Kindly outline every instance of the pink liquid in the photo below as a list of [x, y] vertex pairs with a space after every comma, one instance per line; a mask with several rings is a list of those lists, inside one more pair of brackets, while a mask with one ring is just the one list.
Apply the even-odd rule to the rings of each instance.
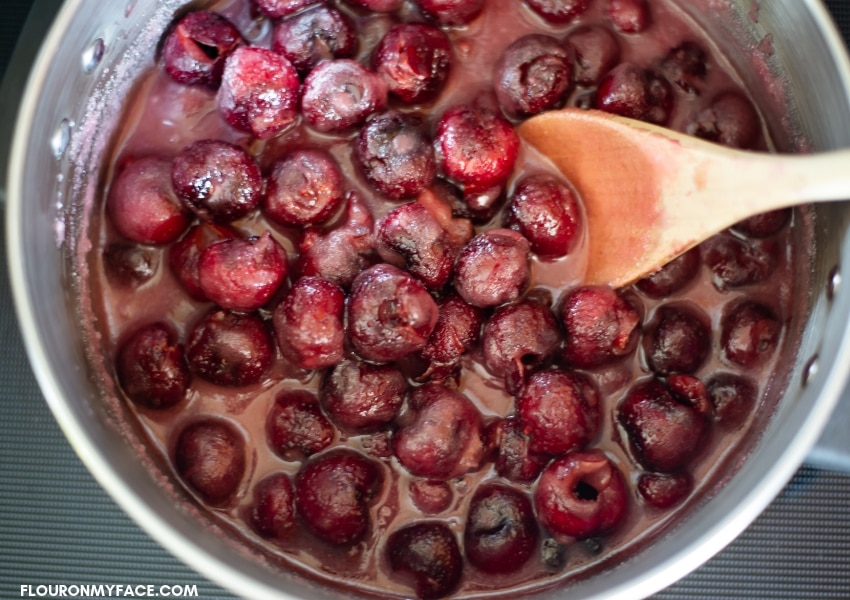
[[[737, 371], [720, 357], [719, 331], [722, 308], [742, 295], [768, 302], [785, 325], [780, 351], [756, 372], [741, 373], [757, 381], [762, 397], [744, 424], [733, 432], [717, 426], [691, 471], [697, 486], [689, 499], [666, 513], [644, 506], [634, 486], [641, 471], [613, 417], [616, 407], [635, 381], [651, 376], [639, 350], [622, 362], [590, 373], [601, 390], [603, 425], [592, 447], [602, 448], [625, 475], [632, 489], [629, 517], [612, 533], [598, 540], [601, 552], [582, 542], [566, 548], [564, 569], [553, 571], [533, 557], [520, 571], [502, 576], [483, 575], [467, 567], [458, 595], [537, 588], [565, 582], [617, 563], [670, 527], [726, 477], [727, 467], [737, 462], [754, 441], [783, 389], [793, 351], [798, 309], [793, 291], [805, 283], [798, 279], [807, 258], [799, 247], [805, 216], [801, 213], [776, 237], [783, 251], [769, 280], [754, 287], [721, 294], [712, 283], [710, 270], [703, 265], [699, 279], [672, 297], [658, 302], [629, 289], [647, 324], [660, 304], [683, 301], [697, 305], [711, 320], [714, 341], [711, 358], [694, 374], [704, 380], [717, 371]], [[408, 494], [409, 475], [397, 461], [384, 455], [389, 433], [347, 436], [338, 432], [336, 443], [379, 458], [385, 469], [386, 486], [372, 509], [372, 529], [366, 540], [352, 548], [335, 548], [302, 534], [290, 548], [269, 543], [253, 533], [243, 520], [250, 509], [254, 485], [271, 473], [282, 471], [295, 475], [301, 463], [281, 460], [266, 444], [266, 417], [277, 394], [283, 389], [302, 388], [316, 392], [321, 376], [294, 372], [279, 355], [267, 377], [257, 385], [235, 389], [220, 388], [195, 377], [188, 398], [173, 409], [154, 411], [131, 406], [155, 453], [168, 466], [176, 432], [198, 415], [217, 414], [234, 424], [248, 441], [248, 468], [236, 501], [225, 508], [207, 509], [224, 525], [282, 565], [328, 581], [343, 578], [345, 586], [395, 597], [409, 596], [410, 589], [391, 575], [384, 558], [384, 540], [388, 532], [423, 516], [412, 504]], [[376, 220], [398, 204], [386, 202], [373, 193], [351, 163], [349, 138], [320, 136], [301, 124], [269, 142], [252, 141], [226, 125], [215, 110], [214, 92], [173, 83], [158, 65], [141, 75], [132, 101], [126, 108], [125, 127], [117, 136], [110, 172], [126, 158], [156, 153], [169, 157], [196, 140], [216, 137], [246, 146], [265, 169], [288, 149], [304, 143], [327, 148], [342, 166], [350, 186], [366, 198]], [[457, 56], [447, 88], [434, 106], [427, 107], [431, 125], [446, 108], [490, 95], [492, 66], [508, 44], [526, 33], [540, 30], [560, 37], [580, 24], [607, 24], [600, 0], [568, 28], [551, 28], [532, 15], [518, 0], [488, 0], [483, 14], [466, 28], [449, 30]], [[167, 266], [167, 249], [155, 249], [160, 264], [154, 279], [133, 291], [111, 284], [98, 251], [92, 254], [91, 290], [104, 354], [112, 356], [126, 335], [145, 323], [163, 320], [175, 325], [181, 340], [209, 304], [190, 299]], [[704, 89], [715, 91], [740, 88], [719, 52], [678, 10], [664, 0], [651, 3], [654, 25], [646, 35], [619, 35], [624, 60], [648, 66], [684, 41], [696, 41], [712, 54]], [[476, 352], [464, 358], [460, 388], [489, 420], [512, 413], [515, 401], [486, 370]], [[534, 259], [534, 286], [551, 289], [555, 302], [581, 282], [587, 249], [582, 244], [566, 258], [550, 262]], [[462, 532], [469, 499], [477, 484], [497, 477], [490, 462], [477, 471], [451, 482], [455, 497], [450, 510], [432, 517], [448, 523], [455, 532]], [[268, 44], [268, 23], [253, 18], [247, 1], [229, 0], [215, 6], [258, 44]], [[258, 212], [233, 224], [245, 236], [269, 230], [294, 258], [297, 235], [272, 225]], [[365, 58], [392, 22], [389, 17], [356, 17], [362, 34], [360, 59]], [[707, 99], [679, 94], [670, 126], [681, 130]], [[93, 222], [94, 247], [99, 251], [118, 238], [99, 203]], [[511, 183], [525, 174], [547, 168], [545, 160], [526, 147]], [[577, 88], [567, 104], [582, 104], [589, 90]]]

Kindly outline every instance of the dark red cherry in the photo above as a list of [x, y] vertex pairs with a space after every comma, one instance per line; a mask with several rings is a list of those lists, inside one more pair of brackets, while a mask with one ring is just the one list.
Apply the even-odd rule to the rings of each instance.
[[483, 310], [469, 304], [455, 294], [451, 294], [439, 302], [439, 313], [437, 322], [427, 343], [420, 355], [428, 364], [425, 374], [420, 379], [440, 380], [449, 377], [456, 369], [462, 356], [473, 349], [478, 342], [484, 318]]
[[230, 125], [259, 139], [269, 139], [279, 134], [297, 119], [300, 82], [297, 71], [288, 60], [279, 54], [264, 48], [243, 46], [234, 51], [225, 63], [221, 86], [218, 91], [216, 101], [219, 112]]
[[332, 156], [323, 150], [300, 148], [290, 152], [272, 165], [267, 182], [267, 189], [263, 204], [265, 214], [275, 222], [285, 226], [303, 226], [323, 223], [333, 216], [343, 201], [345, 181], [339, 166]]
[[322, 3], [326, 0], [251, 0], [261, 12], [270, 18], [277, 18], [286, 17], [294, 14], [312, 4], [317, 4]]
[[119, 383], [126, 396], [135, 403], [150, 409], [163, 409], [171, 407], [185, 398], [191, 381], [191, 376], [185, 361], [183, 346], [177, 342], [175, 333], [165, 323], [157, 322], [139, 329], [123, 342], [116, 357], [115, 367]]
[[318, 2], [315, 6], [279, 21], [275, 25], [272, 38], [272, 49], [286, 58], [302, 76], [310, 72], [319, 62], [336, 58], [350, 58], [357, 52], [358, 42], [355, 25], [349, 17], [335, 8]]
[[455, 286], [458, 293], [465, 301], [474, 306], [485, 308], [516, 300], [526, 291], [530, 278], [529, 242], [520, 234], [512, 230], [504, 229], [490, 229], [476, 236], [460, 252], [455, 267]]
[[294, 490], [290, 476], [282, 471], [266, 477], [254, 487], [253, 502], [250, 508], [248, 519], [253, 529], [263, 537], [279, 542], [288, 542], [294, 538], [296, 524], [294, 502]]
[[758, 114], [752, 103], [742, 95], [736, 92], [724, 92], [712, 100], [710, 105], [701, 111], [696, 117], [694, 121], [687, 126], [686, 131], [690, 134], [733, 148], [749, 149], [753, 148], [759, 139], [761, 124]]
[[434, 99], [442, 90], [451, 70], [452, 62], [452, 45], [446, 34], [437, 27], [421, 23], [401, 23], [390, 28], [375, 48], [372, 58], [373, 68], [383, 79], [387, 86], [389, 93], [407, 104], [421, 104]]
[[220, 84], [225, 60], [236, 48], [245, 42], [236, 26], [224, 17], [214, 12], [202, 10], [187, 13], [180, 18], [168, 34], [162, 48], [162, 58], [166, 71], [175, 81], [185, 84], [200, 84], [215, 88]]
[[358, 433], [377, 429], [393, 421], [400, 412], [408, 390], [408, 383], [403, 373], [393, 365], [376, 365], [353, 360], [344, 360], [328, 372], [323, 381], [320, 396], [326, 411], [335, 424], [346, 431]]
[[373, 362], [391, 362], [423, 349], [436, 324], [438, 313], [437, 305], [424, 286], [408, 273], [385, 263], [370, 268], [359, 274], [353, 283], [347, 309], [348, 336], [353, 348], [362, 357]]
[[708, 56], [706, 51], [697, 43], [690, 41], [685, 41], [671, 50], [663, 59], [660, 64], [660, 70], [669, 81], [677, 86], [683, 91], [690, 94], [698, 94], [708, 74]]
[[581, 224], [582, 218], [578, 201], [572, 190], [562, 181], [548, 174], [537, 174], [525, 178], [518, 183], [510, 199], [506, 221], [506, 225], [519, 231], [531, 244], [531, 251], [543, 258], [558, 258], [566, 255], [574, 248], [581, 232]]
[[387, 258], [400, 257], [405, 268], [429, 289], [438, 290], [448, 282], [453, 272], [455, 260], [460, 250], [459, 246], [453, 243], [449, 234], [431, 213], [426, 206], [419, 202], [411, 202], [394, 209], [385, 215], [378, 223], [376, 229], [379, 252]]
[[342, 360], [344, 352], [344, 326], [345, 294], [336, 284], [319, 277], [305, 276], [297, 280], [274, 311], [272, 320], [278, 345], [284, 357], [297, 367], [303, 369], [318, 369], [335, 365]]
[[[661, 472], [674, 472], [686, 467], [701, 450], [708, 427], [707, 417], [710, 411], [704, 386], [697, 398], [688, 397], [673, 390], [658, 379], [653, 379], [637, 384], [629, 393], [618, 409], [617, 420], [627, 433], [628, 441], [640, 464], [649, 469]], [[691, 377], [694, 382], [699, 381]]]
[[393, 532], [388, 536], [386, 546], [387, 557], [392, 570], [403, 577], [415, 591], [417, 597], [423, 600], [435, 600], [449, 595], [459, 585], [463, 571], [463, 560], [456, 536], [446, 523], [436, 521], [423, 521], [408, 524]]
[[454, 498], [453, 492], [449, 483], [445, 481], [428, 479], [413, 479], [409, 485], [409, 491], [412, 502], [419, 510], [426, 514], [437, 514], [443, 512], [449, 508]]
[[581, 368], [594, 368], [614, 361], [631, 353], [635, 347], [641, 319], [637, 309], [622, 295], [607, 287], [582, 287], [574, 290], [567, 296], [560, 311], [562, 324], [565, 330], [564, 357], [567, 362]]
[[326, 448], [334, 441], [335, 433], [333, 426], [322, 412], [317, 398], [311, 391], [295, 389], [282, 391], [276, 397], [267, 419], [267, 429], [269, 445], [276, 454], [288, 461], [296, 461], [317, 453]]
[[505, 113], [512, 118], [521, 118], [559, 107], [562, 103], [573, 82], [573, 69], [574, 59], [571, 47], [552, 36], [539, 33], [532, 33], [519, 38], [506, 48], [495, 67], [494, 76], [494, 89], [498, 102]]
[[368, 533], [371, 527], [370, 506], [378, 496], [383, 484], [383, 476], [380, 466], [360, 453], [346, 448], [338, 448], [318, 455], [304, 464], [295, 479], [295, 501], [297, 513], [313, 534], [323, 540], [336, 545], [351, 546], [361, 541]]
[[373, 12], [382, 13], [392, 12], [398, 10], [403, 5], [403, 0], [343, 0], [353, 6], [359, 7]]
[[745, 368], [751, 368], [765, 363], [775, 353], [782, 334], [782, 324], [772, 310], [766, 306], [757, 302], [748, 300], [733, 304], [724, 309], [724, 314], [721, 321], [721, 344], [726, 359], [733, 364]]
[[659, 473], [642, 473], [638, 480], [638, 491], [648, 504], [656, 508], [664, 510], [671, 508], [684, 500], [693, 490], [693, 481], [690, 475], [686, 473], [665, 474]]
[[497, 472], [500, 476], [512, 481], [520, 483], [531, 483], [536, 479], [548, 461], [548, 456], [535, 453], [530, 450], [531, 442], [518, 416], [512, 415], [491, 424], [487, 430], [488, 447], [494, 448], [495, 452], [494, 464]]
[[395, 200], [415, 197], [429, 185], [436, 175], [436, 160], [432, 143], [422, 119], [415, 115], [393, 111], [373, 115], [361, 129], [354, 146], [354, 157], [361, 172], [372, 187], [381, 194]]
[[564, 25], [569, 23], [586, 11], [590, 4], [590, 0], [524, 0], [527, 5], [535, 12], [550, 24], [557, 25]]
[[328, 228], [312, 227], [306, 229], [298, 247], [299, 257], [295, 271], [304, 276], [320, 276], [333, 282], [346, 289], [350, 287], [356, 276], [374, 262], [373, 217], [366, 203], [359, 194], [350, 191], [345, 198], [346, 207], [340, 221]]
[[629, 62], [623, 62], [607, 73], [599, 84], [597, 95], [597, 108], [614, 114], [655, 124], [664, 125], [668, 121], [673, 107], [674, 97], [673, 91], [669, 83], [652, 72]]
[[700, 247], [696, 246], [671, 261], [654, 273], [636, 282], [636, 287], [643, 293], [652, 298], [665, 298], [685, 288], [687, 284], [694, 280], [699, 271], [702, 264], [701, 259]]
[[482, 484], [472, 497], [468, 511], [464, 531], [464, 548], [467, 559], [471, 565], [484, 572], [496, 574], [512, 573], [522, 568], [536, 551], [539, 537], [539, 530], [531, 501], [526, 494], [511, 486], [499, 483]]
[[483, 107], [456, 106], [444, 112], [437, 123], [436, 145], [442, 171], [463, 189], [465, 195], [474, 195], [502, 185], [511, 173], [519, 153], [519, 137], [510, 122], [494, 111]]
[[113, 242], [106, 247], [103, 253], [103, 261], [107, 276], [113, 282], [121, 287], [135, 288], [151, 280], [158, 271], [161, 256], [151, 248], [133, 243]]
[[579, 85], [592, 86], [597, 85], [605, 74], [611, 70], [620, 62], [621, 54], [620, 44], [616, 36], [607, 28], [596, 25], [585, 25], [571, 32], [566, 39], [566, 43], [572, 47], [575, 57], [574, 79]]
[[729, 235], [719, 234], [703, 243], [701, 251], [703, 259], [712, 271], [714, 284], [720, 291], [759, 283], [769, 278], [774, 272], [779, 259], [779, 248], [774, 240], [747, 240]]
[[380, 76], [350, 58], [321, 61], [304, 80], [301, 98], [301, 109], [304, 120], [312, 127], [321, 133], [339, 133], [361, 124], [371, 115], [381, 111], [386, 107], [387, 93], [386, 84]]
[[274, 355], [274, 342], [268, 328], [259, 316], [253, 313], [239, 313], [217, 309], [213, 309], [202, 317], [190, 332], [186, 345], [186, 355], [191, 369], [201, 377], [213, 383], [224, 386], [243, 386], [259, 382], [266, 373], [271, 365]]
[[439, 22], [441, 25], [458, 26], [467, 24], [473, 20], [479, 15], [485, 4], [485, 0], [417, 0], [416, 4], [418, 4], [424, 15]]
[[222, 222], [229, 222], [247, 215], [259, 204], [264, 188], [262, 175], [256, 161], [240, 147], [220, 140], [202, 140], [185, 147], [175, 158], [172, 166], [171, 179], [175, 192], [187, 206], [202, 218]]
[[625, 517], [629, 507], [629, 494], [622, 474], [601, 450], [592, 450], [569, 453], [549, 464], [541, 475], [535, 493], [535, 505], [539, 521], [558, 539], [564, 540], [589, 538], [612, 531]]
[[169, 267], [192, 298], [202, 301], [208, 300], [200, 285], [199, 274], [199, 265], [200, 257], [207, 247], [215, 243], [228, 239], [233, 239], [237, 237], [237, 232], [227, 226], [219, 225], [206, 221], [202, 221], [192, 228], [178, 241], [169, 248]]
[[156, 157], [145, 157], [128, 162], [113, 180], [107, 199], [107, 209], [112, 223], [120, 234], [130, 240], [144, 244], [164, 244], [174, 241], [185, 231], [189, 224], [188, 214], [176, 196], [171, 184], [171, 161]]
[[651, 23], [651, 18], [649, 6], [647, 0], [607, 0], [607, 4], [606, 8], [607, 14], [616, 29], [624, 33], [639, 33], [644, 31]]
[[214, 418], [206, 418], [192, 422], [182, 429], [176, 441], [174, 453], [174, 465], [182, 480], [209, 505], [224, 505], [232, 499], [242, 480], [246, 469], [245, 443], [243, 438], [233, 426], [222, 420]]
[[530, 437], [529, 450], [534, 453], [557, 455], [582, 448], [594, 439], [600, 426], [599, 409], [599, 394], [593, 382], [582, 374], [556, 369], [548, 369], [532, 375], [517, 401], [517, 411], [524, 433]]
[[675, 373], [694, 373], [701, 367], [710, 353], [712, 342], [710, 323], [705, 315], [697, 313], [697, 309], [689, 307], [665, 305], [661, 307], [645, 335], [647, 359], [652, 370], [661, 375], [669, 375]]
[[735, 429], [743, 425], [755, 408], [759, 396], [758, 387], [753, 381], [746, 376], [723, 372], [719, 372], [712, 376], [706, 384], [708, 395], [712, 403], [716, 420], [724, 427], [730, 429]]
[[203, 295], [221, 307], [232, 310], [249, 311], [262, 307], [271, 299], [283, 282], [288, 271], [287, 253], [278, 242], [267, 231], [259, 237], [244, 239], [229, 239], [211, 244], [201, 253], [198, 263], [198, 279]]
[[484, 428], [481, 415], [469, 399], [458, 391], [438, 384], [430, 383], [415, 389], [410, 399], [410, 412], [393, 437], [394, 452], [399, 461], [408, 471], [417, 476], [436, 479], [451, 479], [477, 469], [484, 457]]
[[541, 302], [534, 300], [524, 300], [516, 303], [499, 306], [484, 326], [482, 340], [485, 367], [492, 374], [503, 381], [508, 392], [513, 395], [519, 394], [529, 376], [545, 366], [561, 343], [562, 337], [557, 321], [550, 308]]
[[750, 217], [733, 226], [733, 230], [745, 236], [756, 238], [765, 238], [779, 233], [791, 219], [792, 211], [791, 207], [786, 209], [778, 209]]

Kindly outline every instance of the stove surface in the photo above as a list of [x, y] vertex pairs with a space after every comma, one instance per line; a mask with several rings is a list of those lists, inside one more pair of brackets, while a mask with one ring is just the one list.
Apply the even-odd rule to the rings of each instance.
[[[37, 585], [154, 585], [196, 586], [197, 597], [206, 600], [233, 600], [237, 597], [212, 584], [172, 557], [134, 524], [101, 489], [77, 458], [49, 412], [30, 370], [17, 327], [6, 272], [6, 250], [4, 238], [0, 250], [0, 338], [6, 342], [0, 345], [0, 598], [17, 598], [36, 593]], [[683, 580], [653, 597], [657, 600], [712, 599], [771, 600], [850, 599], [850, 474], [819, 468], [830, 465], [828, 445], [799, 471], [772, 505], [729, 547]], [[39, 37], [62, 2], [58, 0], [0, 0], [0, 77], [4, 73], [20, 37]], [[23, 86], [23, 75], [10, 72], [0, 98], [0, 140], [5, 147], [13, 112], [9, 112]], [[828, 4], [846, 39], [850, 39], [850, 1], [832, 0]], [[15, 60], [31, 60], [33, 47], [25, 38]], [[6, 163], [5, 148], [0, 152], [0, 175]], [[835, 425], [830, 435], [842, 434]]]

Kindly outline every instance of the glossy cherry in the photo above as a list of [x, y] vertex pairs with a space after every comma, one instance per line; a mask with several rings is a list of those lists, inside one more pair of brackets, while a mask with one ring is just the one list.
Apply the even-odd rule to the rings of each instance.
[[288, 59], [298, 72], [303, 76], [310, 72], [319, 62], [336, 58], [350, 58], [357, 52], [358, 40], [355, 26], [351, 19], [339, 10], [324, 3], [316, 3], [315, 6], [279, 21], [275, 25], [272, 37], [272, 50]]
[[560, 310], [561, 321], [565, 330], [565, 340], [563, 348], [564, 359], [569, 363], [581, 368], [591, 368], [610, 363], [631, 353], [635, 348], [641, 318], [636, 308], [627, 298], [612, 289], [604, 287], [582, 287], [574, 290], [567, 296]]
[[511, 123], [494, 111], [488, 108], [461, 105], [450, 108], [443, 113], [437, 124], [436, 145], [438, 149], [441, 169], [452, 180], [462, 187], [465, 195], [480, 193], [503, 184], [510, 174], [519, 154], [519, 138]]
[[173, 161], [171, 177], [174, 190], [187, 206], [202, 218], [220, 222], [229, 222], [245, 216], [256, 208], [261, 199], [264, 187], [262, 175], [256, 161], [242, 148], [226, 141], [208, 139], [195, 142], [182, 149]]
[[185, 398], [191, 382], [191, 376], [185, 360], [183, 346], [177, 342], [176, 335], [171, 327], [160, 321], [141, 327], [120, 345], [115, 362], [115, 368], [121, 388], [130, 400], [141, 406], [152, 409], [165, 409], [175, 405]]
[[408, 104], [419, 104], [431, 101], [441, 92], [452, 68], [452, 45], [446, 34], [439, 28], [423, 23], [401, 23], [390, 28], [380, 41], [374, 51], [372, 58], [373, 69], [384, 79], [390, 94]]
[[345, 209], [339, 221], [328, 227], [311, 227], [306, 229], [298, 245], [299, 258], [296, 264], [296, 272], [305, 276], [320, 276], [348, 289], [358, 274], [374, 262], [373, 217], [367, 205], [360, 195], [355, 193], [348, 193], [344, 199]]
[[464, 529], [464, 550], [468, 562], [479, 570], [489, 573], [501, 574], [514, 572], [522, 568], [535, 553], [539, 536], [539, 529], [530, 497], [515, 487], [497, 483], [483, 484], [476, 490], [470, 502]]
[[263, 537], [279, 542], [288, 542], [294, 540], [296, 528], [296, 519], [294, 503], [294, 490], [290, 476], [284, 472], [278, 472], [264, 478], [254, 487], [253, 500], [248, 517], [250, 523], [253, 529]]
[[746, 300], [730, 305], [725, 309], [721, 322], [721, 344], [726, 359], [735, 365], [746, 368], [752, 368], [763, 364], [775, 354], [781, 338], [783, 326], [771, 308], [755, 301]]
[[600, 402], [599, 393], [593, 381], [579, 373], [554, 369], [548, 369], [532, 375], [517, 401], [517, 411], [524, 433], [530, 438], [529, 451], [540, 454], [560, 455], [573, 450], [581, 449], [594, 439], [600, 427]]
[[458, 26], [467, 24], [473, 20], [479, 15], [485, 4], [485, 0], [417, 0], [420, 10], [428, 17], [437, 21], [443, 25], [454, 26]]
[[468, 397], [455, 390], [438, 384], [430, 383], [415, 389], [410, 398], [410, 410], [401, 426], [395, 433], [393, 440], [394, 453], [403, 467], [413, 474], [422, 477], [437, 479], [452, 479], [478, 468], [485, 454], [483, 419]]
[[674, 472], [686, 467], [703, 448], [702, 444], [709, 429], [708, 425], [711, 409], [704, 386], [692, 377], [688, 377], [687, 381], [696, 386], [696, 395], [689, 389], [687, 395], [657, 379], [646, 380], [634, 386], [617, 410], [617, 420], [626, 431], [629, 444], [641, 465], [652, 470], [662, 472]]
[[436, 324], [438, 313], [437, 305], [424, 286], [410, 274], [388, 264], [382, 263], [363, 271], [353, 282], [347, 309], [347, 329], [350, 342], [357, 353], [367, 360], [378, 362], [392, 362], [424, 348]]
[[272, 322], [279, 349], [285, 358], [298, 368], [307, 369], [319, 369], [335, 365], [343, 359], [344, 351], [344, 327], [345, 293], [335, 284], [320, 277], [304, 276], [295, 282], [273, 312]]
[[674, 93], [669, 83], [652, 72], [630, 62], [622, 62], [603, 77], [598, 87], [596, 107], [602, 110], [625, 117], [662, 125], [666, 124], [670, 117], [674, 101]]
[[239, 47], [227, 59], [216, 99], [218, 110], [226, 121], [235, 128], [261, 139], [269, 139], [281, 133], [297, 119], [300, 81], [296, 70], [288, 60], [279, 54], [263, 47]]
[[562, 337], [559, 325], [550, 308], [540, 301], [534, 300], [524, 300], [498, 307], [483, 327], [482, 346], [485, 367], [497, 378], [503, 381], [508, 392], [513, 395], [519, 394], [526, 382], [529, 376], [545, 366], [560, 344]]
[[436, 175], [436, 160], [433, 146], [424, 121], [419, 117], [412, 114], [390, 111], [373, 116], [361, 129], [354, 146], [354, 156], [361, 173], [375, 190], [393, 200], [414, 198], [430, 184]]
[[267, 231], [259, 237], [244, 239], [237, 238], [224, 240], [211, 244], [201, 254], [198, 261], [198, 281], [204, 296], [223, 308], [232, 310], [249, 311], [262, 307], [271, 299], [283, 282], [288, 271], [288, 260], [285, 250]]
[[554, 25], [565, 25], [571, 22], [586, 11], [590, 4], [590, 0], [524, 0], [525, 3], [536, 13], [546, 21]]
[[519, 38], [508, 46], [497, 63], [494, 72], [494, 89], [501, 108], [508, 115], [514, 118], [522, 118], [558, 107], [563, 103], [566, 94], [573, 82], [573, 69], [574, 59], [571, 47], [552, 36], [538, 33], [532, 33]]
[[291, 461], [302, 460], [306, 457], [317, 453], [326, 448], [334, 441], [335, 431], [332, 424], [322, 412], [317, 398], [311, 391], [298, 389], [281, 391], [276, 397], [267, 419], [267, 431], [269, 444], [273, 451], [285, 460]]
[[480, 337], [484, 316], [483, 310], [469, 304], [455, 294], [451, 294], [440, 301], [437, 323], [420, 355], [427, 363], [426, 371], [419, 379], [437, 381], [447, 378], [456, 370], [463, 355], [474, 349]]
[[581, 233], [582, 216], [578, 200], [570, 187], [556, 177], [546, 174], [536, 174], [527, 177], [518, 182], [509, 200], [506, 225], [517, 230], [529, 241], [532, 252], [543, 258], [558, 258], [566, 255], [574, 248]]
[[240, 313], [217, 309], [213, 309], [203, 315], [191, 330], [186, 345], [186, 355], [191, 369], [201, 377], [213, 383], [224, 386], [243, 386], [259, 382], [269, 369], [274, 357], [274, 342], [268, 327], [256, 313]]
[[175, 241], [189, 226], [189, 216], [175, 194], [171, 184], [171, 161], [157, 157], [146, 157], [127, 162], [112, 183], [107, 198], [107, 208], [111, 222], [119, 233], [129, 240], [144, 244], [164, 244]]
[[460, 252], [455, 267], [455, 286], [458, 293], [469, 304], [483, 308], [496, 306], [500, 304], [518, 299], [527, 289], [530, 278], [530, 244], [522, 235], [512, 230], [504, 229], [491, 229], [477, 235]]
[[209, 505], [223, 505], [230, 502], [241, 483], [247, 466], [244, 438], [234, 427], [226, 421], [210, 417], [192, 421], [181, 430], [175, 444], [173, 461], [177, 472], [186, 484]]
[[383, 485], [383, 474], [380, 466], [363, 455], [350, 449], [340, 448], [327, 451], [305, 462], [295, 478], [295, 502], [297, 513], [311, 532], [319, 538], [332, 544], [343, 546], [351, 546], [362, 540], [368, 533], [371, 527], [370, 506], [377, 497]]
[[390, 568], [404, 578], [415, 590], [417, 597], [423, 600], [433, 600], [447, 596], [459, 585], [463, 571], [463, 559], [456, 536], [446, 523], [438, 521], [421, 521], [406, 525], [388, 535], [386, 546], [386, 552]]
[[361, 124], [371, 115], [384, 109], [387, 101], [387, 87], [382, 78], [356, 61], [349, 59], [325, 60], [316, 66], [304, 80], [301, 96], [301, 108], [303, 120], [318, 131], [324, 133], [342, 133], [357, 125]]
[[395, 365], [378, 365], [352, 360], [344, 360], [328, 372], [323, 381], [320, 394], [323, 406], [334, 423], [345, 431], [357, 433], [373, 431], [392, 422], [400, 413], [408, 391], [408, 384], [405, 376]]
[[236, 26], [220, 14], [210, 11], [201, 10], [187, 13], [178, 20], [168, 34], [162, 46], [162, 61], [169, 76], [179, 83], [204, 85], [214, 88], [220, 84], [225, 60], [235, 49], [245, 42]]
[[709, 320], [706, 315], [698, 313], [696, 308], [681, 306], [666, 305], [661, 307], [645, 335], [647, 361], [651, 369], [658, 374], [665, 375], [676, 373], [695, 373], [703, 364], [711, 351], [712, 338]]
[[624, 520], [629, 508], [629, 493], [623, 476], [619, 470], [602, 451], [594, 449], [585, 451], [568, 453], [549, 464], [541, 475], [535, 493], [534, 501], [539, 521], [557, 538], [565, 541], [590, 538], [611, 531]]
[[343, 202], [345, 190], [345, 180], [337, 161], [327, 152], [319, 149], [299, 148], [291, 151], [273, 164], [269, 173], [266, 192], [263, 202], [264, 213], [276, 223], [286, 226], [303, 226], [323, 223], [334, 215]]

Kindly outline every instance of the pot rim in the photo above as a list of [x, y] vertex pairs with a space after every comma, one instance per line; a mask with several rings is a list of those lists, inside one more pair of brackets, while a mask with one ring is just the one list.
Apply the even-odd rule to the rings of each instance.
[[[38, 103], [25, 101], [42, 87], [51, 67], [51, 58], [62, 51], [63, 33], [83, 0], [66, 0], [58, 13], [31, 69], [17, 117], [12, 140], [7, 183], [6, 233], [9, 276], [17, 319], [31, 367], [49, 408], [74, 451], [98, 483], [137, 525], [177, 558], [220, 586], [246, 598], [278, 598], [282, 600], [295, 600], [294, 596], [276, 587], [260, 582], [215, 556], [203, 547], [179, 533], [129, 485], [108, 456], [94, 444], [78, 414], [73, 411], [65, 399], [43, 341], [39, 335], [24, 260], [25, 247], [23, 229], [20, 225], [22, 217], [24, 164], [30, 131], [35, 121]], [[574, 586], [587, 591], [587, 598], [605, 597], [610, 600], [633, 600], [637, 591], [643, 597], [664, 589], [701, 565], [731, 542], [768, 506], [792, 477], [817, 441], [843, 391], [850, 368], [850, 336], [846, 336], [833, 351], [835, 366], [826, 376], [815, 412], [800, 406], [789, 417], [799, 416], [796, 422], [799, 430], [790, 445], [784, 440], [766, 440], [756, 457], [748, 461], [741, 470], [756, 470], [760, 473], [757, 486], [734, 485], [743, 479], [738, 472], [723, 492], [725, 500], [735, 500], [737, 509], [733, 511], [706, 503], [712, 514], [701, 509], [700, 522], [712, 522], [691, 539], [674, 541], [680, 550], [617, 586], [599, 590], [602, 582], [579, 582]], [[840, 34], [821, 0], [804, 0], [818, 27], [839, 69], [846, 98], [850, 101], [850, 61]], [[850, 305], [850, 298], [843, 296], [838, 300]]]

